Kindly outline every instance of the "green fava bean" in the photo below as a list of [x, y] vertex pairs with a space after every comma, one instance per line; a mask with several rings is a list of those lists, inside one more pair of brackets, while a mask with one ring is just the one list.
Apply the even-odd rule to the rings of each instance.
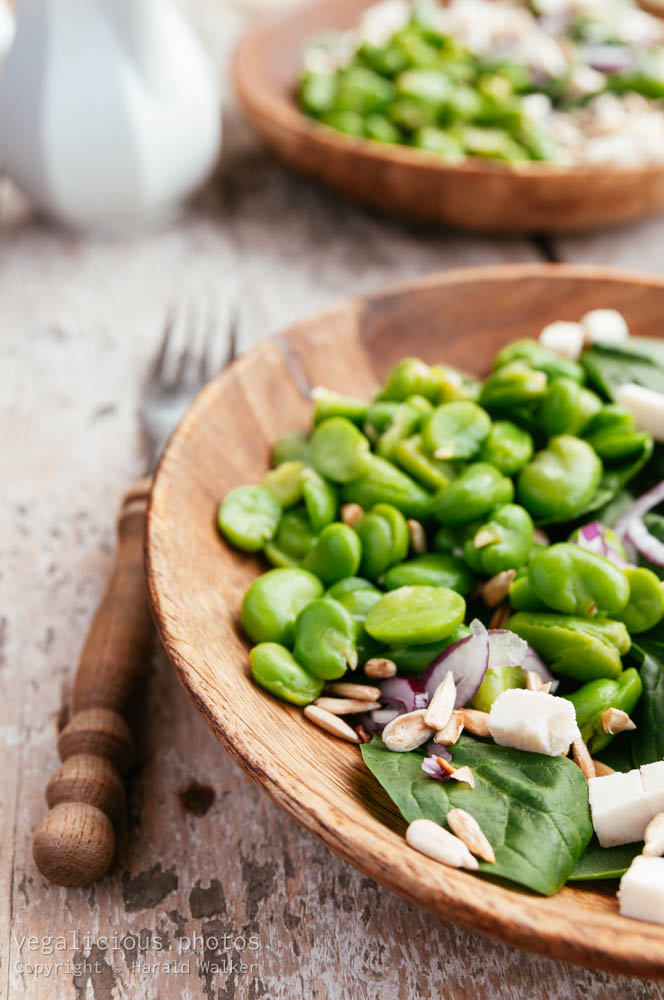
[[340, 580], [331, 586], [327, 592], [330, 597], [338, 600], [344, 595], [359, 590], [366, 590], [375, 591], [376, 589], [372, 582], [364, 578], [357, 576], [351, 576]]
[[469, 459], [476, 455], [490, 431], [491, 421], [486, 411], [471, 401], [457, 401], [443, 404], [436, 408], [428, 420], [422, 432], [423, 446], [437, 459], [447, 460], [454, 459]]
[[617, 677], [622, 671], [621, 656], [628, 652], [631, 643], [627, 630], [622, 622], [597, 618], [591, 620], [549, 613], [519, 612], [509, 619], [505, 627], [525, 639], [540, 655], [555, 673], [566, 675], [580, 681], [589, 681], [599, 677]]
[[402, 401], [413, 395], [420, 395], [434, 403], [437, 399], [439, 386], [437, 373], [421, 360], [416, 358], [406, 358], [397, 363], [388, 376], [380, 397], [385, 400]]
[[272, 465], [275, 467], [290, 461], [300, 461], [307, 464], [309, 460], [309, 437], [308, 433], [300, 432], [292, 432], [284, 435], [277, 440], [273, 447], [272, 456]]
[[362, 545], [362, 559], [359, 572], [372, 579], [376, 579], [391, 566], [403, 560], [408, 552], [409, 544], [409, 532], [405, 518], [398, 509], [389, 504], [380, 503], [375, 505], [372, 510], [365, 514], [354, 526]]
[[449, 588], [465, 596], [472, 588], [474, 580], [464, 561], [446, 553], [428, 553], [414, 558], [391, 568], [385, 573], [383, 582], [386, 590], [390, 591], [405, 586], [419, 585]]
[[297, 661], [314, 676], [328, 680], [340, 678], [348, 668], [355, 669], [357, 665], [357, 653], [355, 647], [357, 627], [352, 615], [336, 600], [326, 597], [314, 601], [305, 607], [299, 614], [295, 627], [295, 638], [294, 655]]
[[460, 476], [437, 494], [433, 506], [433, 510], [435, 518], [445, 524], [466, 524], [480, 519], [497, 506], [507, 504], [513, 499], [514, 490], [511, 480], [505, 477], [493, 466], [487, 463], [478, 462], [468, 466]]
[[531, 368], [545, 373], [549, 378], [566, 377], [582, 383], [585, 377], [582, 366], [576, 362], [562, 357], [537, 341], [530, 339], [521, 339], [510, 343], [500, 351], [494, 362], [494, 370], [517, 360], [526, 362]]
[[401, 646], [388, 649], [384, 655], [395, 663], [399, 672], [414, 675], [418, 675], [424, 672], [438, 655], [451, 645], [470, 635], [470, 629], [463, 625], [459, 625], [445, 638], [436, 642], [416, 645]]
[[252, 648], [250, 655], [251, 672], [254, 679], [259, 685], [280, 699], [302, 707], [312, 702], [322, 693], [324, 681], [308, 673], [295, 659], [289, 650], [282, 645], [272, 642], [262, 642]]
[[572, 694], [564, 697], [574, 705], [578, 727], [591, 755], [597, 754], [609, 744], [613, 737], [611, 733], [606, 733], [602, 721], [602, 715], [608, 708], [614, 708], [625, 712], [630, 715], [637, 703], [642, 692], [642, 683], [638, 672], [632, 667], [621, 673], [616, 679], [599, 679], [591, 681]]
[[347, 483], [366, 475], [368, 464], [369, 442], [352, 422], [342, 417], [334, 417], [321, 422], [313, 432], [310, 442], [311, 460], [314, 467], [320, 475], [336, 483]]
[[642, 452], [651, 446], [650, 434], [637, 430], [632, 415], [616, 405], [608, 404], [600, 410], [585, 429], [584, 438], [594, 449], [602, 460], [608, 463], [624, 461]]
[[442, 403], [466, 399], [475, 402], [479, 399], [481, 391], [481, 382], [472, 375], [447, 365], [433, 365], [431, 371], [437, 376], [438, 384], [437, 402]]
[[348, 397], [324, 388], [312, 389], [312, 396], [315, 400], [313, 423], [317, 425], [327, 419], [334, 417], [343, 417], [361, 426], [366, 421], [368, 406], [365, 401], [352, 397]]
[[318, 537], [317, 541], [304, 560], [303, 567], [313, 573], [328, 586], [345, 577], [355, 575], [359, 567], [362, 553], [361, 544], [356, 532], [347, 525], [335, 522], [325, 527]]
[[296, 617], [304, 606], [322, 595], [323, 587], [319, 579], [311, 573], [299, 568], [278, 568], [271, 570], [254, 580], [246, 592], [242, 605], [241, 618], [244, 629], [255, 643], [273, 642], [288, 646], [292, 644]]
[[305, 466], [303, 462], [295, 460], [283, 462], [275, 468], [268, 471], [263, 478], [263, 484], [278, 500], [282, 507], [287, 508], [299, 502], [302, 496], [301, 476]]
[[401, 469], [427, 488], [439, 489], [448, 484], [455, 476], [454, 466], [450, 463], [432, 458], [425, 454], [422, 444], [421, 434], [413, 436], [398, 442], [393, 449], [391, 458]]
[[530, 434], [510, 421], [496, 421], [492, 425], [488, 436], [482, 446], [479, 457], [481, 461], [487, 462], [493, 465], [506, 476], [512, 476], [518, 473], [532, 458], [534, 451], [533, 441]]
[[394, 450], [398, 443], [413, 433], [419, 426], [422, 420], [422, 413], [408, 401], [403, 401], [397, 408], [389, 425], [381, 435], [376, 445], [376, 452], [385, 458], [392, 458]]
[[338, 510], [338, 498], [336, 489], [313, 469], [305, 468], [302, 473], [302, 496], [311, 526], [314, 532], [318, 533], [326, 526], [335, 520]]
[[661, 582], [654, 572], [644, 567], [625, 567], [624, 571], [629, 587], [629, 599], [626, 605], [615, 617], [624, 623], [631, 634], [638, 634], [655, 627], [664, 617], [664, 595]]
[[598, 613], [603, 616], [616, 616], [627, 604], [630, 593], [630, 586], [625, 572], [613, 562], [574, 543], [559, 543], [537, 551], [533, 556], [528, 567], [529, 582], [534, 594], [549, 607], [564, 614], [593, 617]]
[[218, 526], [224, 537], [236, 547], [251, 552], [260, 550], [273, 538], [278, 528], [282, 515], [281, 506], [270, 490], [263, 486], [241, 486], [229, 493], [221, 504], [218, 513]]
[[316, 541], [316, 536], [305, 510], [298, 507], [284, 512], [274, 543], [277, 549], [296, 560], [300, 560], [306, 556]]
[[551, 381], [543, 401], [537, 418], [539, 426], [549, 437], [561, 434], [577, 435], [584, 430], [593, 416], [601, 409], [602, 404], [598, 396], [572, 379], [560, 377]]
[[380, 399], [376, 399], [369, 405], [364, 426], [364, 432], [371, 440], [375, 440], [388, 428], [400, 406], [398, 402]]
[[343, 503], [356, 503], [367, 509], [382, 501], [397, 508], [407, 517], [427, 517], [431, 508], [432, 496], [410, 477], [389, 462], [371, 453], [368, 457], [368, 466], [366, 474], [361, 478], [342, 486], [341, 499]]
[[529, 559], [533, 545], [534, 527], [531, 517], [524, 508], [514, 504], [508, 504], [495, 512], [491, 518], [465, 543], [464, 552], [467, 563], [477, 572], [492, 576], [502, 571], [521, 568]]
[[527, 568], [523, 568], [517, 575], [510, 586], [509, 593], [509, 599], [512, 606], [516, 611], [542, 611], [546, 612], [548, 608], [535, 594], [530, 584]]
[[384, 595], [370, 610], [367, 616], [365, 626], [369, 635], [381, 642], [391, 645], [406, 644], [418, 645], [443, 639], [462, 623], [465, 612], [465, 601], [459, 594], [447, 588], [422, 586], [405, 586]]
[[268, 562], [274, 567], [278, 568], [297, 567], [300, 565], [300, 560], [281, 548], [273, 541], [266, 543], [263, 553]]
[[547, 389], [547, 376], [542, 372], [531, 368], [522, 361], [514, 361], [499, 368], [491, 374], [484, 384], [480, 397], [481, 404], [491, 411], [509, 412], [542, 399]]
[[532, 461], [519, 474], [517, 490], [520, 502], [535, 519], [546, 522], [563, 522], [571, 519], [590, 502], [599, 484], [602, 473], [602, 463], [594, 451], [585, 441], [570, 435], [561, 435], [551, 439], [546, 449], [537, 453]]
[[372, 587], [371, 589], [361, 588], [343, 592], [336, 598], [351, 615], [356, 623], [357, 629], [356, 647], [358, 660], [358, 665], [363, 665], [370, 657], [381, 655], [381, 645], [366, 632], [365, 623], [366, 617], [370, 609], [383, 596], [380, 591]]
[[480, 711], [489, 712], [496, 698], [505, 690], [526, 687], [526, 672], [521, 666], [506, 665], [487, 669], [480, 686], [470, 703], [471, 707]]

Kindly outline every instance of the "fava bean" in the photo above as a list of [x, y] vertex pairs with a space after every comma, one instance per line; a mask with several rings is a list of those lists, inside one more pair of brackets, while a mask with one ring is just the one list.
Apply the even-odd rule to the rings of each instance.
[[258, 551], [273, 538], [278, 528], [282, 515], [281, 505], [269, 489], [263, 486], [241, 486], [230, 492], [221, 504], [218, 513], [218, 525], [223, 535], [235, 546], [245, 551]]
[[327, 587], [345, 577], [355, 575], [359, 567], [362, 553], [361, 544], [356, 532], [345, 524], [334, 522], [323, 529], [316, 542], [303, 561], [303, 567], [316, 575]]
[[309, 437], [308, 433], [302, 432], [292, 432], [284, 435], [277, 440], [273, 447], [272, 454], [272, 465], [276, 467], [286, 462], [293, 461], [309, 462]]
[[379, 503], [361, 517], [353, 526], [359, 537], [362, 544], [362, 559], [359, 572], [372, 579], [376, 579], [391, 566], [402, 561], [408, 552], [409, 544], [409, 533], [405, 518], [397, 508], [389, 504]]
[[493, 423], [487, 437], [482, 445], [479, 456], [481, 461], [490, 463], [506, 476], [512, 476], [518, 473], [532, 458], [534, 451], [532, 436], [526, 431], [509, 421], [500, 420]]
[[466, 561], [476, 572], [491, 576], [505, 570], [521, 568], [528, 560], [533, 546], [534, 526], [531, 517], [524, 508], [514, 504], [507, 504], [494, 512], [490, 520], [483, 524], [465, 543], [464, 554]]
[[[549, 607], [564, 614], [592, 617], [598, 614], [605, 616], [616, 616], [626, 607], [630, 594], [630, 585], [625, 572], [609, 560], [572, 543], [559, 543], [536, 551], [528, 566], [529, 583], [535, 595]], [[664, 609], [664, 597], [661, 605]]]
[[340, 417], [345, 418], [360, 426], [366, 421], [368, 405], [365, 401], [353, 397], [349, 397], [321, 387], [316, 391], [313, 421], [315, 426], [323, 421], [333, 417]]
[[540, 428], [549, 436], [564, 434], [577, 435], [584, 431], [593, 416], [598, 413], [602, 406], [601, 400], [595, 393], [583, 387], [578, 381], [565, 377], [559, 377], [550, 381], [537, 418]]
[[590, 502], [599, 484], [602, 473], [602, 464], [595, 452], [585, 441], [570, 435], [561, 435], [551, 439], [546, 449], [537, 453], [532, 461], [519, 473], [517, 489], [519, 501], [535, 519], [545, 522], [562, 522], [570, 520]]
[[628, 652], [631, 642], [627, 630], [622, 622], [598, 618], [592, 620], [550, 613], [518, 612], [508, 620], [506, 627], [527, 641], [543, 658], [553, 672], [565, 675], [580, 681], [589, 681], [599, 677], [617, 677], [622, 669], [621, 656]]
[[447, 553], [428, 553], [414, 558], [388, 569], [384, 576], [384, 586], [389, 591], [405, 586], [419, 585], [449, 588], [465, 596], [473, 588], [473, 576], [463, 561]]
[[385, 656], [397, 665], [399, 673], [418, 675], [424, 672], [438, 655], [451, 645], [470, 635], [470, 629], [463, 624], [458, 626], [445, 638], [432, 643], [394, 647], [386, 651]]
[[465, 611], [465, 600], [458, 594], [449, 588], [421, 586], [405, 586], [384, 595], [368, 612], [366, 623], [367, 632], [374, 638], [389, 645], [430, 643], [444, 638], [462, 623]]
[[294, 655], [297, 661], [314, 676], [328, 680], [340, 678], [349, 667], [354, 670], [357, 665], [357, 655], [355, 649], [357, 626], [351, 614], [337, 601], [329, 597], [324, 597], [308, 604], [299, 614], [295, 626], [295, 638]]
[[486, 515], [496, 506], [510, 503], [513, 497], [514, 489], [511, 480], [504, 476], [493, 466], [487, 463], [478, 462], [468, 465], [458, 478], [445, 487], [436, 495], [433, 506], [433, 513], [437, 520], [445, 524], [466, 524], [479, 519]]
[[301, 706], [311, 703], [321, 694], [324, 684], [323, 680], [310, 674], [297, 662], [290, 651], [284, 646], [274, 642], [261, 642], [253, 647], [250, 653], [251, 672], [254, 679], [259, 685], [280, 699]]
[[323, 594], [323, 586], [320, 580], [311, 573], [299, 568], [278, 568], [271, 570], [254, 580], [244, 596], [241, 613], [242, 625], [249, 636], [255, 643], [272, 642], [289, 646], [293, 643], [295, 621], [302, 608]]
[[455, 477], [455, 470], [452, 463], [432, 458], [424, 452], [421, 435], [415, 435], [397, 443], [392, 452], [392, 459], [401, 469], [427, 488], [438, 489], [448, 484]]
[[638, 672], [632, 667], [620, 673], [615, 679], [599, 679], [589, 682], [572, 694], [565, 696], [574, 706], [581, 735], [592, 756], [602, 751], [611, 741], [614, 736], [605, 732], [602, 720], [603, 713], [611, 707], [625, 712], [630, 715], [637, 703], [642, 692], [642, 683]]
[[493, 703], [502, 692], [509, 689], [526, 687], [526, 671], [520, 666], [505, 665], [487, 669], [480, 686], [470, 703], [473, 708], [485, 712], [489, 712]]
[[539, 401], [544, 397], [547, 387], [547, 378], [544, 373], [528, 366], [524, 361], [514, 361], [495, 370], [484, 383], [480, 397], [480, 403], [490, 411], [496, 411], [509, 414], [516, 409]]
[[585, 377], [582, 366], [575, 361], [562, 357], [533, 339], [521, 339], [510, 343], [500, 351], [494, 362], [494, 370], [517, 360], [526, 362], [530, 368], [543, 372], [549, 378], [566, 377], [583, 384]]
[[305, 510], [301, 508], [293, 508], [284, 512], [274, 543], [276, 549], [297, 561], [302, 560], [315, 544], [316, 536]]
[[661, 582], [654, 572], [644, 567], [625, 567], [624, 571], [629, 587], [629, 598], [625, 607], [615, 614], [616, 618], [624, 623], [631, 634], [639, 634], [655, 627], [664, 618], [664, 593]]
[[338, 498], [336, 489], [312, 468], [305, 468], [301, 473], [302, 496], [312, 529], [317, 533], [330, 523], [335, 520], [338, 510]]
[[436, 372], [421, 360], [416, 358], [406, 358], [399, 361], [389, 373], [380, 396], [383, 400], [403, 401], [408, 397], [416, 394], [424, 397], [432, 402], [437, 402], [439, 390], [439, 380]]
[[490, 431], [491, 423], [489, 415], [478, 405], [470, 401], [456, 401], [442, 404], [435, 409], [424, 426], [422, 433], [423, 446], [436, 458], [445, 460], [456, 459], [469, 459], [476, 455]]
[[320, 423], [313, 432], [310, 442], [311, 461], [317, 472], [334, 483], [348, 483], [365, 475], [368, 468], [369, 442], [352, 422], [342, 417], [333, 417]]
[[410, 477], [389, 462], [371, 453], [367, 460], [367, 471], [363, 477], [343, 486], [341, 492], [342, 503], [356, 503], [367, 509], [380, 502], [388, 503], [400, 510], [405, 516], [418, 518], [427, 515], [431, 510], [432, 496]]
[[291, 507], [300, 501], [302, 496], [302, 482], [301, 478], [305, 465], [301, 460], [283, 462], [275, 468], [266, 472], [263, 478], [263, 485], [268, 488], [284, 508]]

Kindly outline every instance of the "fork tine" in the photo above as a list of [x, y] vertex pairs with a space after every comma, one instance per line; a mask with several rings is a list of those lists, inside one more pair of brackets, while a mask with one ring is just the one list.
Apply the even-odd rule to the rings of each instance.
[[176, 321], [177, 311], [175, 305], [171, 304], [168, 309], [163, 331], [162, 338], [159, 348], [154, 358], [151, 368], [154, 377], [164, 384], [167, 381], [168, 369], [167, 359], [170, 355]]
[[237, 305], [233, 304], [230, 311], [230, 316], [224, 325], [219, 323], [218, 312], [210, 306], [208, 310], [204, 350], [201, 358], [199, 374], [203, 381], [208, 381], [229, 364], [235, 358], [237, 339], [238, 313]]
[[174, 384], [179, 384], [192, 381], [192, 359], [196, 357], [197, 342], [197, 331], [199, 311], [194, 299], [190, 299], [186, 308], [186, 318], [184, 326], [184, 340], [174, 373]]

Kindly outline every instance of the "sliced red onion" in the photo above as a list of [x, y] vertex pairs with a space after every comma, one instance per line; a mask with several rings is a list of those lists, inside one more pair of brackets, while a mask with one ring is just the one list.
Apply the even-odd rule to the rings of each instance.
[[642, 553], [647, 559], [657, 565], [664, 565], [664, 545], [649, 532], [643, 521], [644, 515], [664, 500], [664, 480], [636, 500], [631, 506], [617, 521], [614, 529], [619, 538], [624, 541], [627, 546]]
[[426, 746], [427, 755], [439, 756], [449, 762], [453, 759], [450, 750], [442, 744], [432, 740]]
[[605, 44], [585, 45], [581, 50], [581, 57], [583, 61], [597, 71], [607, 74], [619, 73], [635, 68], [637, 60], [635, 52], [627, 47]]
[[398, 716], [404, 714], [404, 710], [401, 706], [397, 707], [392, 707], [376, 709], [368, 713], [363, 713], [357, 717], [358, 723], [362, 724], [369, 733], [380, 733], [388, 723]]
[[431, 756], [423, 759], [421, 767], [427, 776], [436, 780], [445, 781], [449, 780], [451, 776], [440, 764], [436, 756]]
[[525, 655], [520, 665], [527, 672], [535, 672], [546, 683], [551, 682], [552, 686], [550, 690], [553, 692], [557, 689], [559, 682], [551, 672], [543, 660], [532, 646], [526, 644], [526, 650]]
[[617, 565], [623, 567], [627, 565], [626, 553], [616, 532], [599, 521], [593, 521], [575, 531], [570, 538], [570, 542], [577, 545], [586, 550], [602, 556]]
[[521, 666], [528, 647], [527, 642], [511, 631], [503, 629], [497, 629], [488, 631], [489, 653], [488, 670], [503, 666]]
[[421, 680], [416, 677], [410, 677], [394, 676], [379, 683], [382, 693], [382, 701], [390, 705], [394, 703], [403, 706], [404, 713], [427, 707], [430, 696]]
[[431, 697], [448, 672], [452, 672], [456, 688], [455, 708], [461, 708], [470, 701], [480, 686], [488, 665], [489, 657], [489, 640], [488, 633], [484, 625], [477, 619], [470, 624], [471, 634], [451, 645], [440, 654], [419, 678]]

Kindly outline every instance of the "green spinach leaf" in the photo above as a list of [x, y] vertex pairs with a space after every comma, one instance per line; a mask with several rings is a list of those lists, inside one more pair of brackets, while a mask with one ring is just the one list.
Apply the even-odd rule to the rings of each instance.
[[480, 862], [481, 873], [506, 878], [546, 895], [556, 892], [569, 877], [592, 836], [586, 782], [580, 769], [565, 757], [550, 757], [501, 747], [462, 736], [451, 750], [455, 766], [470, 766], [475, 779], [474, 790], [459, 781], [440, 782], [427, 777], [421, 767], [423, 757], [419, 752], [395, 753], [387, 750], [378, 736], [362, 748], [364, 761], [408, 822], [424, 817], [443, 825], [449, 808], [463, 808], [477, 819], [497, 855], [495, 865]]
[[630, 734], [631, 738], [630, 743], [634, 768], [664, 758], [664, 628], [661, 624], [650, 632], [633, 640], [630, 657], [640, 663], [640, 674], [643, 685], [643, 691], [632, 716], [637, 728]]
[[664, 349], [659, 341], [646, 338], [631, 338], [623, 345], [595, 344], [583, 353], [581, 360], [591, 383], [610, 399], [614, 399], [617, 388], [626, 383], [635, 383], [652, 389], [659, 392], [664, 392]]
[[568, 881], [603, 879], [615, 879], [621, 877], [629, 867], [633, 858], [641, 852], [642, 844], [631, 844], [608, 848], [602, 848], [594, 835], [591, 841], [576, 865]]

